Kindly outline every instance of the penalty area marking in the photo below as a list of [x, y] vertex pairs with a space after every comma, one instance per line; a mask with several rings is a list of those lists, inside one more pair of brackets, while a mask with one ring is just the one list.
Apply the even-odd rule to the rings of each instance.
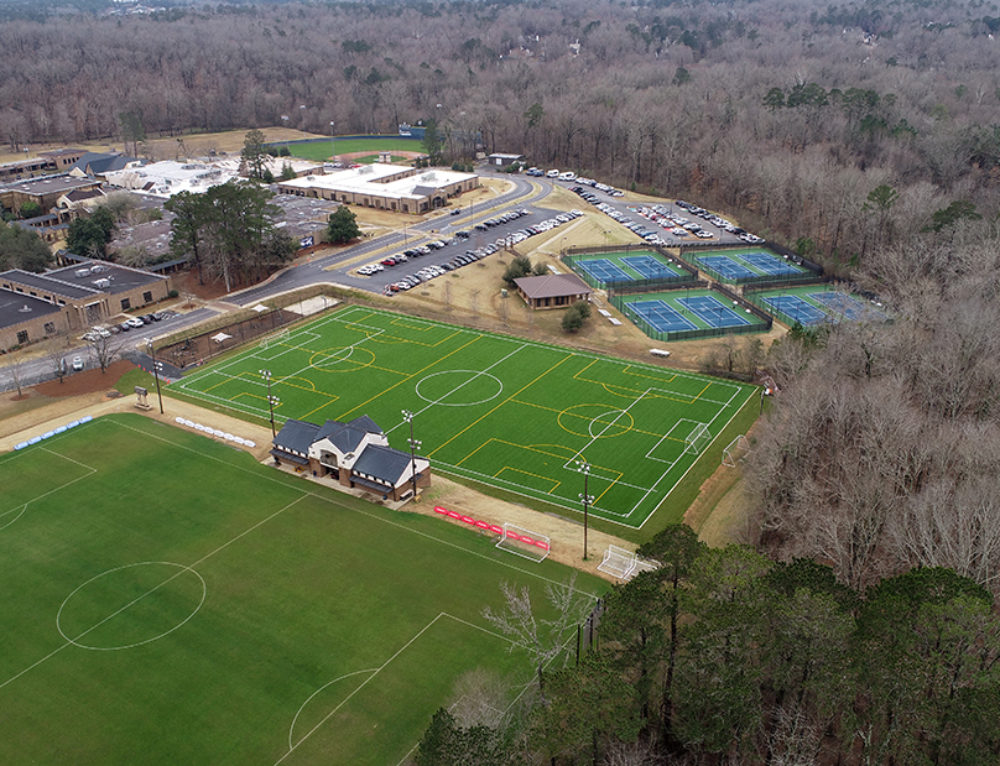
[[[66, 597], [60, 606], [56, 618], [56, 627], [61, 636], [69, 643], [80, 648], [96, 651], [114, 651], [128, 649], [150, 643], [166, 636], [180, 628], [195, 616], [201, 609], [207, 597], [207, 585], [203, 577], [191, 567], [173, 562], [159, 561], [144, 561], [112, 568], [100, 573], [81, 584]], [[83, 643], [79, 640], [125, 611], [140, 601], [167, 585], [185, 572], [195, 575], [201, 584], [201, 596], [198, 603], [190, 614], [171, 628], [144, 640], [126, 644], [102, 647]], [[62, 620], [63, 610], [76, 594], [92, 583], [114, 573], [142, 566], [165, 566], [177, 568], [179, 571], [130, 601], [72, 639], [63, 629]]]

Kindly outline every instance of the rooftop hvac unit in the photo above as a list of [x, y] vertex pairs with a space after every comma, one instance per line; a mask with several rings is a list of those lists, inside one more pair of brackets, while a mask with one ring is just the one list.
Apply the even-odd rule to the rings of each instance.
[[79, 268], [81, 269], [76, 269], [74, 273], [76, 277], [87, 277], [90, 273], [90, 268]]
[[90, 273], [99, 273], [105, 270], [105, 266], [100, 264], [92, 264], [90, 267]]
[[95, 286], [102, 289], [110, 287], [111, 283], [110, 279], [106, 278], [101, 278], [94, 281]]

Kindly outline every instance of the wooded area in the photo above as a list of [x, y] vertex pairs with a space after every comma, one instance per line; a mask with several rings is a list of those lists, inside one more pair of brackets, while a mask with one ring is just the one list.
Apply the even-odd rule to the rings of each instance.
[[[421, 763], [511, 763], [559, 758], [562, 763], [996, 764], [1000, 731], [986, 714], [1000, 707], [1000, 635], [993, 598], [1000, 588], [1000, 144], [1000, 9], [981, 0], [783, 3], [778, 0], [506, 3], [411, 2], [181, 6], [146, 16], [40, 15], [0, 23], [6, 77], [0, 79], [0, 135], [15, 151], [32, 142], [116, 139], [285, 124], [317, 133], [395, 133], [400, 122], [434, 121], [445, 162], [469, 162], [479, 136], [486, 152], [524, 152], [532, 164], [573, 170], [633, 191], [694, 200], [815, 260], [879, 300], [889, 321], [794, 330], [762, 359], [758, 345], [749, 366], [766, 368], [781, 390], [757, 432], [745, 469], [752, 511], [746, 547], [707, 552], [680, 527], [646, 550], [667, 566], [615, 591], [609, 600], [600, 649], [577, 668], [542, 674], [548, 703], [503, 726], [439, 714], [417, 756]], [[196, 260], [214, 276], [230, 276], [229, 252], [243, 241], [203, 209], [180, 198], [174, 212], [190, 216]], [[249, 220], [265, 217], [264, 199], [247, 202]], [[269, 263], [288, 256], [276, 239]], [[29, 263], [38, 255], [27, 251], [9, 264]]]

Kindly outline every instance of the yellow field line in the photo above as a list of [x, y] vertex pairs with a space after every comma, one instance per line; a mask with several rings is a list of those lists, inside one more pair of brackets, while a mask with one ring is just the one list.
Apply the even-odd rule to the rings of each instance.
[[[457, 463], [456, 467], [460, 465], [479, 451], [493, 442], [495, 442], [520, 449], [524, 449], [561, 460], [567, 460], [565, 456], [539, 449], [535, 446], [518, 444], [494, 437], [491, 437]], [[561, 447], [573, 452], [572, 448], [566, 447], [562, 447], [562, 445], [549, 445], [555, 447]]]
[[450, 352], [436, 359], [424, 367], [408, 375], [397, 382], [361, 403], [341, 414], [339, 419], [342, 419], [351, 413], [367, 405], [392, 390], [444, 360], [461, 351], [485, 336], [477, 335], [467, 342], [456, 348]]
[[338, 401], [340, 397], [336, 395], [327, 395], [331, 397], [325, 402], [313, 409], [305, 413], [302, 417], [302, 419], [306, 419], [313, 414], [317, 412], [325, 407]]
[[547, 491], [550, 494], [556, 490], [562, 482], [549, 477], [536, 474], [531, 472], [505, 465], [505, 466], [498, 471], [493, 476], [493, 478], [498, 479], [503, 472], [509, 470], [518, 473], [531, 476], [546, 482], [553, 482], [553, 486]]
[[429, 457], [474, 426], [525, 390], [561, 365], [571, 357], [566, 355], [547, 370], [541, 373], [536, 377], [506, 399], [488, 411], [433, 450], [426, 456]]

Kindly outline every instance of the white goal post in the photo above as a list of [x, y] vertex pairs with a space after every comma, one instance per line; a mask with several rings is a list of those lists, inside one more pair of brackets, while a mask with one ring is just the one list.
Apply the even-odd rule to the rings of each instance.
[[707, 447], [711, 440], [711, 435], [708, 429], [708, 425], [704, 423], [696, 423], [686, 438], [684, 452], [687, 453], [700, 454]]
[[548, 557], [551, 547], [550, 537], [536, 533], [512, 523], [504, 523], [500, 537], [495, 547], [515, 554], [538, 563]]
[[641, 571], [652, 571], [658, 568], [659, 564], [653, 561], [640, 558], [635, 552], [611, 544], [604, 553], [602, 562], [597, 566], [598, 570], [611, 575], [622, 581], [628, 581]]
[[742, 460], [750, 450], [749, 442], [744, 434], [740, 434], [735, 438], [724, 448], [722, 458], [722, 465], [729, 467], [735, 467], [738, 461]]
[[262, 340], [261, 345], [262, 348], [266, 348], [284, 341], [288, 339], [290, 335], [290, 331], [286, 329], [266, 337]]

